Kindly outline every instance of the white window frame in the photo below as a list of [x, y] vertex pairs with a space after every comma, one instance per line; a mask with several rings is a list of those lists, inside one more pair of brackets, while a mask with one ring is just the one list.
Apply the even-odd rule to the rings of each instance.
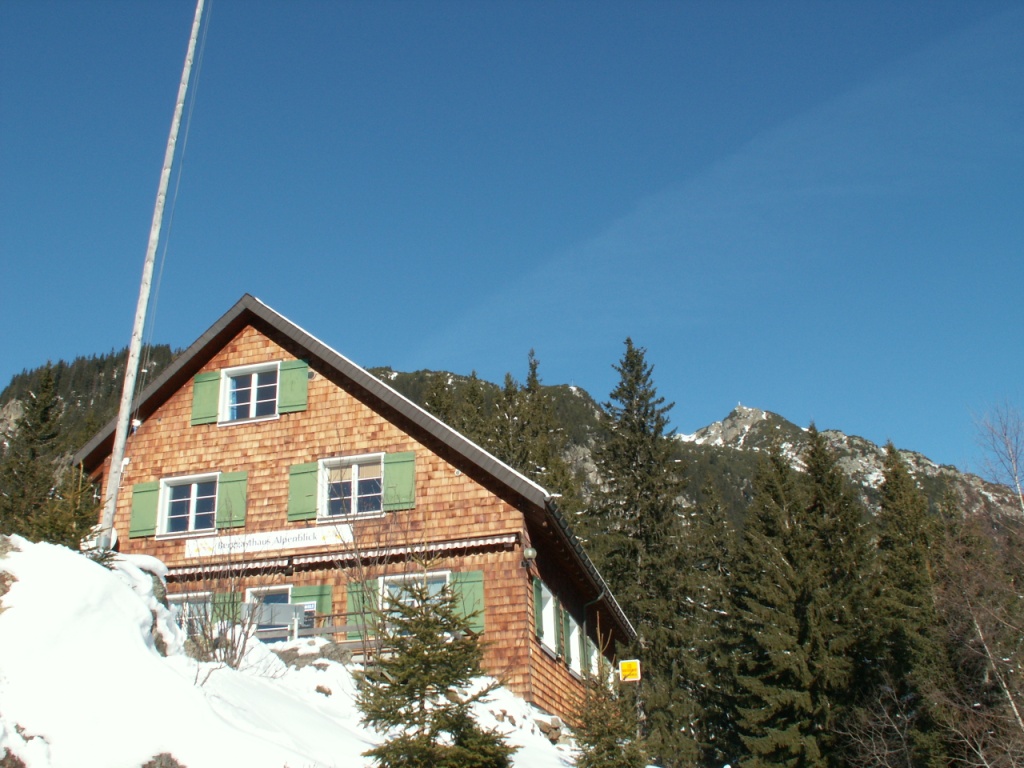
[[[279, 408], [281, 384], [280, 361], [235, 367], [221, 370], [221, 379], [219, 396], [218, 423], [224, 425], [271, 420], [279, 418], [278, 408]], [[237, 418], [232, 418], [231, 387], [232, 380], [242, 376], [256, 376], [271, 371], [276, 373], [273, 413], [255, 416], [257, 386], [252, 382], [252, 397], [249, 404], [249, 415]]]
[[[292, 605], [292, 585], [277, 585], [261, 587], [251, 587], [246, 589], [245, 596], [245, 601], [248, 611], [254, 605], [261, 596], [284, 593], [286, 596], [286, 601], [282, 604]], [[251, 625], [253, 628], [266, 629], [288, 629], [287, 625], [260, 625], [253, 621]], [[259, 600], [259, 607], [265, 604], [265, 600]]]
[[[209, 535], [215, 534], [217, 529], [217, 512], [220, 476], [221, 472], [206, 473], [161, 479], [159, 493], [157, 538], [174, 538]], [[189, 508], [189, 525], [184, 531], [169, 531], [170, 519], [171, 489], [188, 485], [194, 486], [207, 482], [214, 482], [214, 493], [213, 524], [208, 528], [195, 528], [196, 498], [195, 490], [191, 493]]]
[[389, 603], [389, 585], [399, 585], [411, 583], [429, 583], [433, 581], [443, 581], [442, 589], [451, 584], [451, 571], [428, 571], [386, 576], [380, 577], [380, 584], [379, 605], [386, 610]]
[[213, 593], [209, 591], [202, 592], [167, 594], [168, 606], [176, 623], [185, 633], [187, 638], [203, 634], [203, 624], [211, 621], [213, 613]]
[[568, 614], [569, 628], [569, 635], [566, 639], [566, 651], [569, 657], [569, 665], [571, 670], [577, 674], [582, 674], [583, 670], [583, 650], [581, 646], [582, 628], [571, 614]]
[[558, 624], [557, 600], [554, 594], [542, 580], [541, 582], [541, 630], [538, 634], [543, 646], [554, 654], [558, 654]]
[[[385, 515], [383, 502], [384, 484], [384, 453], [373, 453], [322, 459], [318, 461], [318, 481], [317, 518], [319, 522], [334, 522], [362, 518], [381, 517]], [[369, 464], [376, 461], [380, 468], [380, 509], [362, 512], [357, 511], [333, 515], [329, 513], [330, 504], [329, 493], [329, 474], [330, 470]], [[355, 490], [358, 484], [358, 468], [352, 482]]]

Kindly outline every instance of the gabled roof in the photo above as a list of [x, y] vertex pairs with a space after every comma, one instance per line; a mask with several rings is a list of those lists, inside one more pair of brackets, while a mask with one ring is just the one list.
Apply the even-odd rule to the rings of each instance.
[[[566, 565], [573, 569], [594, 596], [594, 602], [604, 604], [614, 617], [621, 640], [633, 640], [635, 631], [555, 503], [553, 495], [535, 482], [510, 467], [324, 343], [249, 294], [245, 295], [203, 334], [135, 399], [132, 411], [144, 421], [175, 392], [187, 384], [218, 351], [247, 326], [272, 334], [297, 357], [306, 359], [316, 370], [370, 403], [386, 417], [392, 417], [408, 426], [410, 432], [440, 451], [456, 465], [471, 465], [513, 497], [520, 499], [533, 535], [544, 535], [567, 559]], [[74, 456], [74, 462], [91, 474], [99, 468], [112, 450], [116, 423], [114, 418]]]

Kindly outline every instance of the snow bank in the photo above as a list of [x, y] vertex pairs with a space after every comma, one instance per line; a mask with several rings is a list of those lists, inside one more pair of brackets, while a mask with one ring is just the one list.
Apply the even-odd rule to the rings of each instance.
[[[261, 643], [254, 643], [242, 671], [193, 660], [183, 654], [183, 635], [154, 593], [153, 573], [163, 576], [163, 565], [152, 558], [118, 558], [112, 571], [66, 548], [11, 538], [14, 550], [0, 557], [0, 575], [14, 581], [0, 599], [0, 756], [9, 751], [31, 768], [136, 768], [160, 753], [168, 753], [188, 768], [219, 768], [231, 764], [253, 768], [370, 766], [360, 754], [381, 741], [375, 732], [362, 728], [353, 702], [354, 684], [349, 668], [326, 660], [298, 669], [288, 667]], [[514, 765], [532, 768], [562, 768], [575, 764], [569, 750], [549, 744], [535, 725], [536, 710], [501, 688], [478, 709], [483, 725], [500, 728], [519, 749]]]

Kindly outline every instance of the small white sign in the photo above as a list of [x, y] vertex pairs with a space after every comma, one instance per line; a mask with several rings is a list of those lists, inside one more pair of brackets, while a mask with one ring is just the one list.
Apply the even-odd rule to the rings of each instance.
[[243, 555], [261, 552], [349, 544], [354, 542], [351, 525], [331, 525], [296, 529], [224, 536], [209, 538], [191, 539], [185, 542], [185, 558], [206, 558]]

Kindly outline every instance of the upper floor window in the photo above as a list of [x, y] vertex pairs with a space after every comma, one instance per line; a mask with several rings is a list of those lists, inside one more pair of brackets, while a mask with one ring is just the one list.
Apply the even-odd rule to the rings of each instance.
[[366, 457], [326, 460], [321, 462], [320, 473], [322, 481], [322, 497], [319, 509], [319, 517], [331, 517], [361, 514], [375, 514], [383, 511], [383, 471], [381, 454]]
[[268, 367], [224, 370], [224, 382], [221, 389], [224, 395], [221, 411], [221, 421], [234, 421], [276, 416], [278, 403], [278, 367], [276, 363]]
[[329, 458], [290, 466], [289, 473], [288, 521], [314, 520], [337, 522], [359, 516], [373, 516], [401, 510], [412, 509], [415, 505], [415, 454], [411, 451], [393, 453], [379, 453]]
[[214, 530], [216, 526], [217, 494], [218, 477], [215, 475], [164, 481], [163, 498], [163, 519], [162, 532], [171, 534]]
[[241, 367], [236, 367], [199, 373], [194, 377], [191, 424], [234, 424], [273, 418], [281, 414], [305, 411], [308, 405], [309, 366], [304, 360], [282, 360]]
[[247, 498], [247, 472], [210, 472], [195, 475], [167, 478], [133, 485], [129, 536], [134, 537], [159, 535], [176, 536], [211, 533], [219, 529], [240, 527], [245, 525]]

